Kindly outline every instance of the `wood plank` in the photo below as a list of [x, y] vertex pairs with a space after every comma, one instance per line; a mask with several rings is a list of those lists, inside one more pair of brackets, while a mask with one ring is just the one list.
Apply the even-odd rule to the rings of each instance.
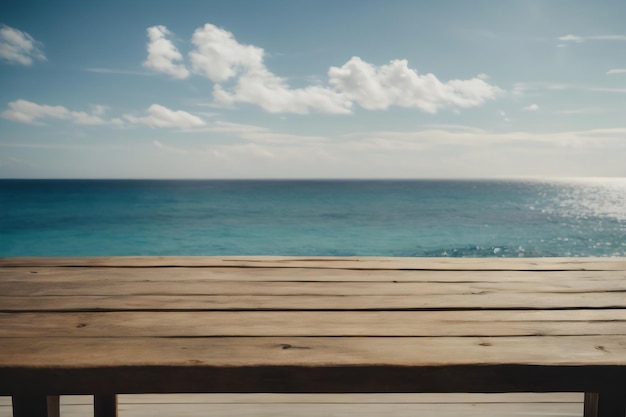
[[0, 259], [0, 266], [19, 266], [23, 267], [42, 266], [71, 266], [148, 267], [184, 266], [191, 267], [224, 266], [245, 268], [250, 267], [258, 268], [271, 267], [291, 268], [296, 267], [338, 269], [336, 268], [361, 269], [405, 269], [428, 270], [592, 270], [626, 270], [626, 260], [622, 258], [489, 258], [434, 258], [370, 257], [302, 257], [256, 256], [207, 257], [203, 256], [153, 257], [132, 257], [108, 257], [50, 258], [38, 257], [4, 258]]
[[626, 292], [626, 279], [609, 281], [571, 281], [526, 283], [528, 282], [467, 283], [347, 282], [230, 282], [226, 281], [204, 282], [180, 280], [176, 281], [144, 281], [138, 282], [108, 281], [92, 282], [87, 285], [82, 280], [64, 281], [52, 283], [30, 282], [0, 282], [0, 293], [4, 296], [85, 296], [152, 295], [229, 295], [272, 296], [298, 296], [302, 295], [339, 296], [350, 294], [350, 296], [371, 295], [385, 296], [408, 295], [426, 296], [430, 295], [477, 294], [512, 292], [520, 294], [585, 293]]
[[2, 281], [57, 282], [77, 280], [84, 282], [119, 281], [124, 282], [147, 281], [233, 281], [256, 282], [260, 281], [279, 282], [291, 281], [296, 282], [326, 282], [330, 281], [345, 282], [458, 282], [522, 282], [595, 281], [621, 281], [626, 279], [626, 271], [475, 271], [471, 270], [459, 271], [433, 270], [375, 270], [296, 268], [229, 268], [211, 267], [201, 268], [179, 267], [142, 268], [120, 267], [112, 268], [102, 267], [2, 267]]
[[247, 296], [241, 295], [225, 296], [168, 295], [102, 296], [0, 296], [0, 312], [72, 311], [147, 311], [168, 310], [172, 311], [199, 310], [211, 311], [248, 310], [413, 310], [466, 309], [492, 310], [497, 309], [576, 309], [580, 308], [611, 309], [626, 309], [626, 298], [623, 293], [616, 292], [574, 293], [516, 293], [502, 292], [495, 294], [463, 294], [414, 296], [341, 296]]
[[174, 337], [259, 336], [341, 336], [345, 337], [364, 336], [393, 336], [397, 337], [420, 336], [504, 336], [563, 335], [567, 336], [584, 335], [626, 335], [626, 310], [539, 311], [460, 311], [384, 312], [269, 312], [122, 312], [98, 313], [0, 313], [0, 337], [25, 337], [32, 338], [61, 337]]
[[508, 364], [515, 365], [576, 366], [613, 365], [620, 374], [626, 373], [626, 343], [623, 336], [540, 336], [518, 337], [360, 337], [343, 338], [323, 337], [220, 337], [198, 338], [152, 338], [148, 337], [122, 338], [50, 338], [34, 340], [30, 338], [0, 338], [0, 346], [4, 354], [0, 358], [0, 368], [13, 367], [28, 369], [73, 367], [80, 368], [118, 366], [194, 366], [198, 365], [220, 367], [291, 366], [321, 367], [328, 366], [386, 365], [412, 367], [462, 365], [484, 365]]
[[126, 338], [69, 339], [56, 337], [45, 340], [21, 339], [0, 339], [0, 349], [7, 354], [0, 357], [0, 395], [17, 393], [85, 394], [97, 389], [98, 393], [227, 392], [238, 393], [267, 392], [301, 393], [402, 392], [483, 392], [602, 391], [626, 388], [626, 348], [623, 337], [579, 337], [435, 338], [292, 338], [186, 338], [182, 339]]
[[0, 393], [27, 395], [94, 392], [101, 396], [123, 392], [301, 392], [526, 391], [626, 391], [626, 259], [480, 259], [213, 257], [135, 258], [52, 258], [35, 260], [29, 265], [22, 259], [0, 259], [0, 324]]

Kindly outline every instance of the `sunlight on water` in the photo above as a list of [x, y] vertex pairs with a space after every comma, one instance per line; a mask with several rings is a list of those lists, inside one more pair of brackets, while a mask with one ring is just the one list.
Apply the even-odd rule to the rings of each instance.
[[611, 218], [620, 221], [626, 221], [626, 179], [620, 178], [595, 178], [591, 179], [582, 179], [562, 180], [562, 186], [558, 188], [557, 194], [552, 198], [555, 206], [552, 210], [560, 212], [562, 216], [581, 217], [585, 218], [590, 216], [600, 218]]

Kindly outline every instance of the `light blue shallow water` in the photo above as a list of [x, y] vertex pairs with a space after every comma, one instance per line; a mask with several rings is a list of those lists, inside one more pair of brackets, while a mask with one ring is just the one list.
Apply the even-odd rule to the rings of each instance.
[[0, 180], [0, 256], [176, 255], [314, 255], [511, 257], [552, 256], [626, 256], [626, 179], [596, 180], [533, 181], [232, 181]]

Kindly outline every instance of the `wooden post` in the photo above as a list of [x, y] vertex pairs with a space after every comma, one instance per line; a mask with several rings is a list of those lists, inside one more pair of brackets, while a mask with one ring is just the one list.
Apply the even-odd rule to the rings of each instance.
[[602, 392], [598, 393], [585, 393], [584, 404], [584, 417], [624, 417], [626, 414], [626, 393], [614, 392]]
[[118, 417], [117, 402], [117, 395], [113, 394], [108, 395], [94, 395], [94, 417]]
[[50, 395], [48, 396], [47, 397], [47, 401], [48, 417], [60, 417], [60, 396], [58, 395]]
[[59, 396], [33, 395], [14, 395], [12, 399], [13, 417], [59, 417], [60, 413], [59, 406]]
[[584, 412], [583, 417], [597, 417], [598, 403], [599, 394], [591, 392], [586, 392], [584, 396]]

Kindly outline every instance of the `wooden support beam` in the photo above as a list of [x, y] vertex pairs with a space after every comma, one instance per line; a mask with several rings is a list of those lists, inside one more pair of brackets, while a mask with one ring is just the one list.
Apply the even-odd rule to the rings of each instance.
[[602, 392], [598, 393], [585, 393], [584, 406], [584, 417], [624, 417], [626, 414], [626, 393], [614, 392]]
[[59, 417], [60, 415], [59, 396], [31, 395], [12, 396], [13, 413], [13, 417]]
[[58, 395], [48, 395], [47, 398], [48, 417], [60, 417], [60, 396]]
[[94, 395], [94, 417], [118, 417], [117, 396], [118, 395], [112, 394], [110, 395]]

